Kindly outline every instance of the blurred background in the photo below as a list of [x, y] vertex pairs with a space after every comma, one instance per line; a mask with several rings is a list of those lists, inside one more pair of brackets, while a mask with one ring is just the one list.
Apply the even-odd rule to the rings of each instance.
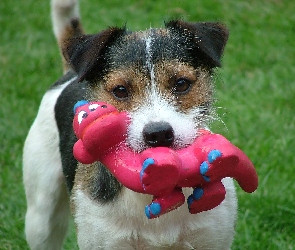
[[[236, 227], [237, 232], [232, 249], [295, 249], [295, 102], [295, 1], [279, 0], [225, 0], [172, 0], [166, 1], [120, 0], [82, 0], [80, 6], [83, 24], [87, 33], [96, 33], [109, 26], [126, 26], [131, 30], [140, 30], [152, 27], [164, 27], [164, 21], [179, 18], [188, 21], [218, 21], [227, 25], [230, 30], [230, 36], [223, 59], [223, 67], [216, 72], [215, 81], [215, 93], [217, 112], [220, 118], [212, 124], [212, 130], [225, 136], [242, 149], [251, 158], [257, 169], [260, 182], [258, 190], [252, 194], [246, 194], [237, 186], [239, 201], [239, 216]], [[41, 98], [50, 85], [60, 77], [62, 73], [60, 56], [52, 30], [50, 16], [50, 1], [20, 0], [16, 1], [0, 0], [0, 147], [0, 249], [28, 249], [24, 236], [25, 198], [22, 181], [22, 148], [28, 130], [36, 115]], [[77, 249], [73, 221], [63, 249]]]

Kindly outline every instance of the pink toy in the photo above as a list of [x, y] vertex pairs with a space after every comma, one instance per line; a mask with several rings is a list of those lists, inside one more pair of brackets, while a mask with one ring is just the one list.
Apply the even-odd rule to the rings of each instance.
[[149, 148], [139, 153], [135, 152], [125, 144], [125, 140], [129, 119], [127, 112], [118, 112], [114, 106], [101, 102], [94, 102], [80, 101], [75, 106], [75, 116], [73, 122], [74, 131], [78, 139], [73, 148], [74, 157], [83, 164], [90, 164], [98, 160], [107, 167], [119, 182], [128, 188], [136, 192], [153, 195], [153, 201], [144, 209], [148, 218], [155, 218], [180, 206], [186, 201], [182, 191], [182, 187], [190, 187], [194, 188], [193, 194], [187, 199], [189, 212], [193, 214], [209, 210], [219, 205], [225, 199], [225, 189], [221, 181], [225, 177], [233, 177], [245, 192], [254, 192], [258, 185], [258, 178], [254, 166], [245, 154], [221, 135], [213, 134], [207, 130], [201, 130], [193, 143], [185, 148], [177, 150], [165, 147]]

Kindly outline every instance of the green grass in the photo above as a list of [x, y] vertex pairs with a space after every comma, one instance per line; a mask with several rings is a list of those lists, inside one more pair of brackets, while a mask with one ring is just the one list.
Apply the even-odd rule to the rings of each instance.
[[[94, 33], [108, 26], [127, 24], [128, 29], [136, 30], [163, 26], [163, 21], [178, 17], [190, 21], [202, 21], [207, 20], [224, 22], [230, 29], [231, 33], [223, 61], [223, 68], [219, 70], [216, 79], [216, 93], [218, 112], [225, 124], [217, 121], [213, 126], [215, 132], [222, 133], [247, 153], [256, 166], [260, 181], [259, 189], [253, 194], [245, 194], [238, 186], [239, 206], [239, 214], [236, 237], [232, 249], [295, 249], [295, 163], [294, 156], [295, 144], [294, 140], [295, 122], [295, 48], [294, 44], [295, 24], [295, 1], [263, 0], [235, 1], [203, 0], [137, 1], [133, 0], [119, 1], [110, 1], [82, 0], [81, 8], [84, 25], [88, 33]], [[49, 1], [20, 0], [16, 1], [1, 0], [0, 5], [0, 25], [1, 29], [0, 44], [0, 135], [1, 139], [0, 156], [0, 249], [27, 249], [23, 231], [26, 205], [22, 182], [22, 147], [27, 132], [36, 114], [40, 100], [45, 91], [61, 75], [61, 65], [58, 50], [51, 29], [49, 9]], [[73, 225], [64, 249], [76, 249], [75, 236]]]

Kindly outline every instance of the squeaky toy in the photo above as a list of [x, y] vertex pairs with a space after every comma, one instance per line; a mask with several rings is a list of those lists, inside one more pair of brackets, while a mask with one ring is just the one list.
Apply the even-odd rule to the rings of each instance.
[[245, 192], [254, 192], [258, 186], [258, 178], [254, 166], [245, 154], [221, 135], [212, 133], [207, 130], [199, 130], [198, 135], [192, 144], [182, 149], [174, 149], [166, 147], [153, 147], [140, 152], [133, 151], [126, 143], [127, 130], [130, 119], [127, 112], [120, 112], [113, 106], [103, 102], [96, 102], [78, 101], [74, 108], [75, 115], [73, 122], [73, 127], [78, 140], [74, 145], [73, 152], [75, 159], [84, 164], [89, 164], [99, 161], [107, 168], [122, 185], [136, 192], [153, 195], [152, 202], [146, 206], [145, 213], [148, 218], [156, 218], [182, 205], [186, 200], [181, 188], [188, 187], [193, 188], [193, 192], [187, 199], [189, 212], [193, 214], [212, 209], [217, 206], [224, 200], [226, 192], [221, 180], [226, 177], [233, 177]]

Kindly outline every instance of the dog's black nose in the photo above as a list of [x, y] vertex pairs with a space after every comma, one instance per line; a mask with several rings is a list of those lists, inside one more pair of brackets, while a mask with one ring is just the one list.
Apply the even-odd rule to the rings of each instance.
[[156, 147], [163, 146], [167, 147], [171, 146], [174, 140], [174, 133], [173, 129], [169, 123], [165, 122], [152, 122], [148, 124], [143, 128], [143, 135], [144, 139], [148, 146], [152, 147]]

